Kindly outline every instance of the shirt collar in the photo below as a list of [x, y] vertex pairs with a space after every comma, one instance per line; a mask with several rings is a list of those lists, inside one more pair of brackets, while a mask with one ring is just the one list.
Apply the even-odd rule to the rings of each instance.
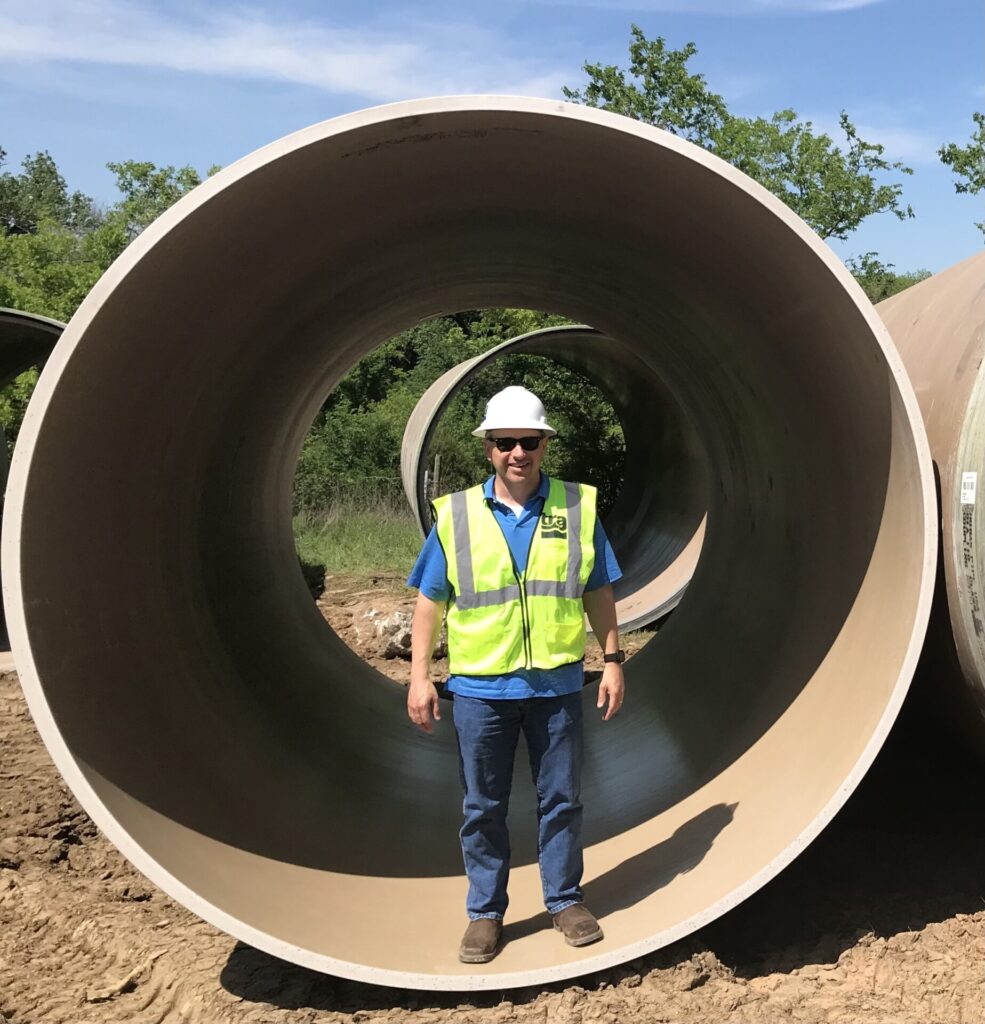
[[[540, 480], [538, 488], [527, 504], [536, 499], [541, 499], [546, 500], [549, 493], [550, 483], [550, 478], [542, 471], [540, 471]], [[484, 489], [484, 498], [488, 501], [498, 500], [495, 496], [494, 489], [495, 473], [485, 480]]]

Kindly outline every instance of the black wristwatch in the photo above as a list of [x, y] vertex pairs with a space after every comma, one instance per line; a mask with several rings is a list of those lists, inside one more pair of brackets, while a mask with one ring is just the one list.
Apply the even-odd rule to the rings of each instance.
[[623, 663], [626, 659], [626, 654], [624, 650], [619, 650], [616, 652], [604, 654], [603, 659], [604, 663]]

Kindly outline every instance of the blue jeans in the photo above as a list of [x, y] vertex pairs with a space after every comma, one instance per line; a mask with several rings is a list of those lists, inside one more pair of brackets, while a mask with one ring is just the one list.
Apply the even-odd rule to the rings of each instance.
[[581, 879], [583, 868], [581, 825], [580, 779], [583, 759], [582, 698], [580, 691], [569, 695], [511, 700], [489, 700], [456, 695], [453, 701], [453, 715], [458, 741], [461, 778], [465, 795], [463, 809], [465, 818], [460, 835], [469, 888], [466, 907], [469, 918], [503, 918], [508, 904], [507, 887], [510, 863], [510, 848], [507, 819], [515, 752], [521, 729], [526, 739], [538, 802], [538, 851], [545, 906], [553, 914], [582, 901]]

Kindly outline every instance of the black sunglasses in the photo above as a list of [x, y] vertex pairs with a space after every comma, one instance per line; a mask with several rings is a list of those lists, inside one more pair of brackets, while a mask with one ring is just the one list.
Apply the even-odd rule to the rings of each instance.
[[512, 451], [519, 442], [524, 452], [532, 452], [538, 448], [544, 438], [538, 437], [528, 436], [520, 438], [508, 437], [492, 438], [490, 439], [500, 453], [508, 453]]

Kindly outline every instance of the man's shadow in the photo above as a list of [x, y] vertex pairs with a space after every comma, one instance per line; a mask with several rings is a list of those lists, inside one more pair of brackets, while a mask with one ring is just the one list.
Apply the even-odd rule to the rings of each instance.
[[[703, 860], [718, 836], [733, 820], [737, 804], [719, 804], [707, 808], [680, 827], [667, 839], [633, 856], [584, 885], [584, 903], [600, 918], [634, 905], [666, 886], [675, 878], [692, 870]], [[518, 940], [552, 926], [552, 916], [545, 910], [528, 918], [504, 924], [503, 943]]]

